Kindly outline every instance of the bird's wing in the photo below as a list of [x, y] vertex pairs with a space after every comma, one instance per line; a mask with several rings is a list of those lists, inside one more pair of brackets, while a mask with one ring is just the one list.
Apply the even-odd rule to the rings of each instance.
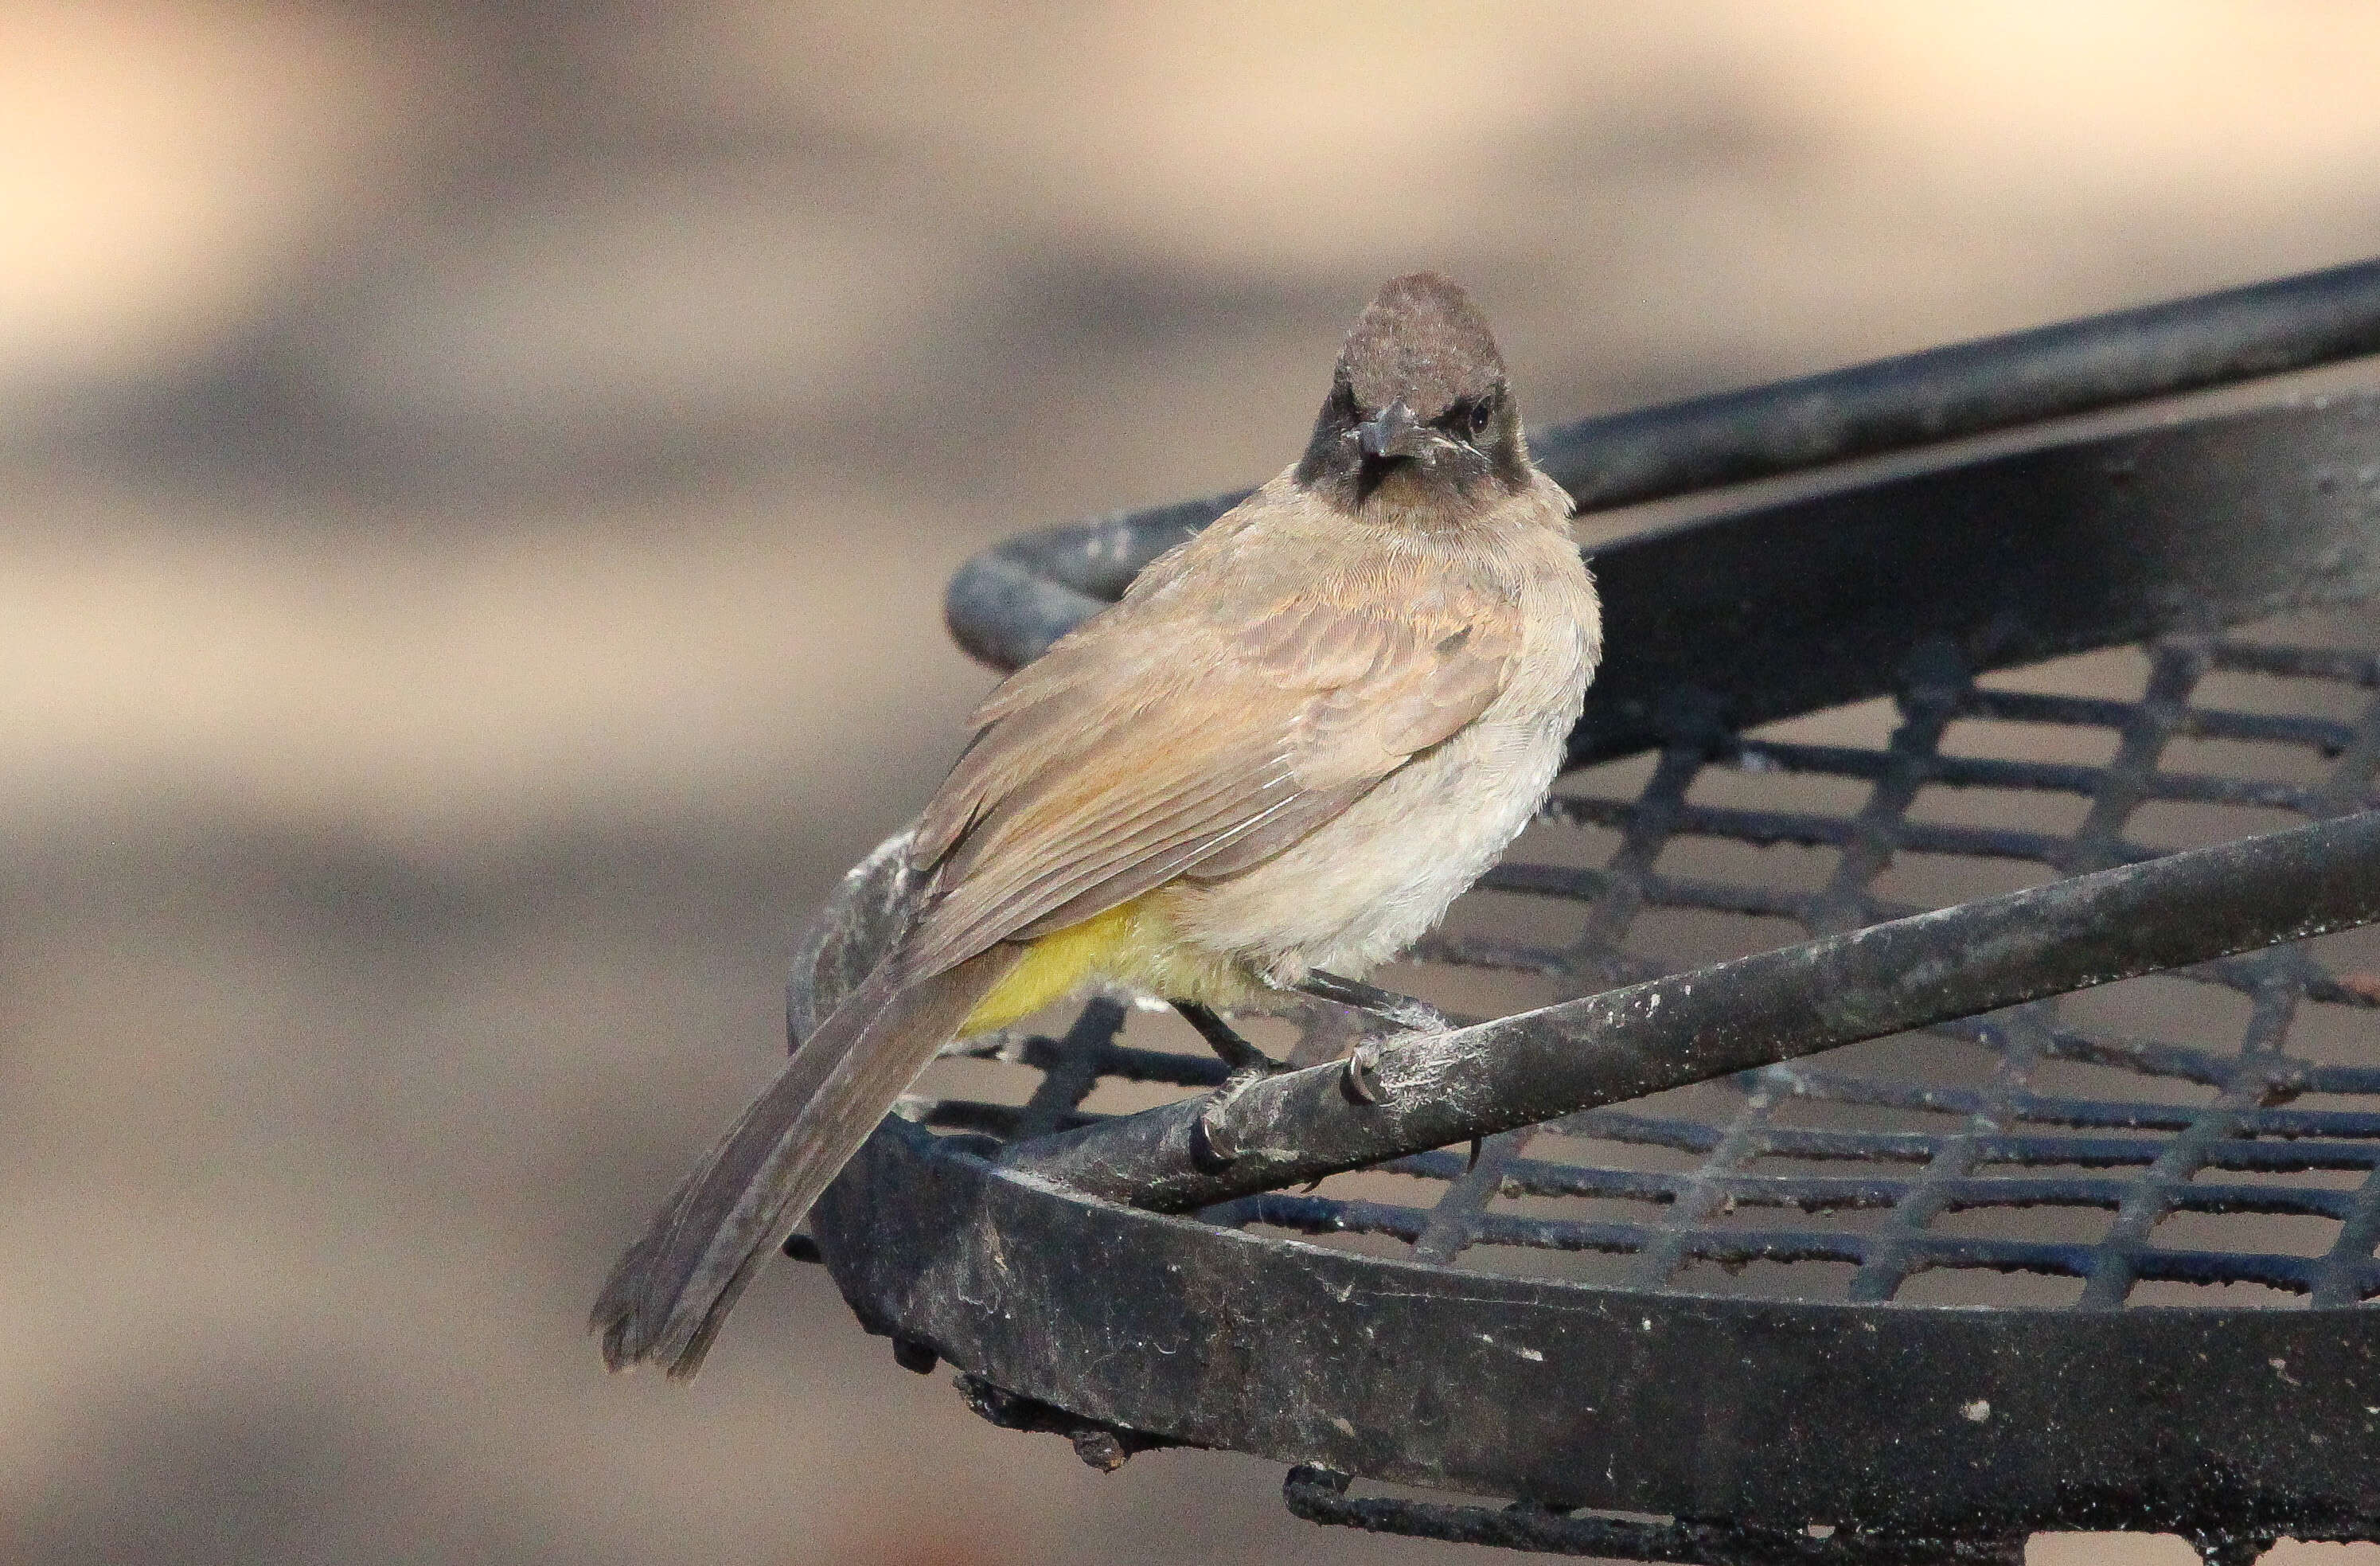
[[1518, 641], [1517, 616], [1505, 600], [1405, 590], [1414, 585], [1384, 578], [1362, 594], [1288, 596], [1231, 625], [1211, 620], [1195, 628], [1200, 655], [1184, 659], [1179, 618], [1126, 613], [1090, 626], [1010, 681], [985, 705], [986, 725], [926, 812], [911, 854], [936, 880], [909, 939], [803, 1040], [785, 1067], [617, 1265], [592, 1317], [613, 1366], [656, 1358], [679, 1376], [691, 1374], [747, 1281], [859, 1146], [890, 1104], [1018, 956], [999, 943], [1085, 918], [1180, 874], [1220, 874], [1257, 863], [1338, 813], [1414, 754], [1453, 734], [1495, 699]]
[[918, 865], [936, 868], [935, 892], [907, 951], [913, 975], [941, 971], [1000, 942], [1083, 919], [1178, 876], [1233, 873], [1279, 852], [1338, 813], [1416, 753], [1447, 738], [1481, 713], [1502, 687], [1520, 637], [1516, 607], [1499, 595], [1411, 590], [1387, 579], [1365, 591], [1294, 592], [1233, 625], [1127, 614], [1087, 627], [1020, 673], [984, 704], [980, 734], [928, 808], [917, 837]]

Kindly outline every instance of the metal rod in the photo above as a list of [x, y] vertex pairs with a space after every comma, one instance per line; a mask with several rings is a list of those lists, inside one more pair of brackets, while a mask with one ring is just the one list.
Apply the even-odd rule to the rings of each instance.
[[1342, 1064], [1318, 1066], [1254, 1082], [1215, 1103], [1207, 1095], [1011, 1147], [1001, 1161], [1087, 1195], [1160, 1211], [1184, 1211], [1870, 1038], [2380, 919], [2380, 810], [2099, 872], [1817, 940], [1487, 1023], [1387, 1045], [1369, 1074], [1378, 1103], [1357, 1102]]
[[2380, 352], [2380, 260], [1957, 344], [1754, 388], [1578, 421], [1540, 433], [1536, 457], [1587, 512], [1645, 502]]

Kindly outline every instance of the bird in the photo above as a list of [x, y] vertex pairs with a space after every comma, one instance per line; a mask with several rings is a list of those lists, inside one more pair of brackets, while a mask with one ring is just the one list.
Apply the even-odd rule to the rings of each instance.
[[1394, 1015], [1396, 999], [1362, 980], [1427, 931], [1536, 814], [1551, 788], [1602, 649], [1599, 600], [1570, 527], [1571, 497], [1530, 460], [1507, 370], [1484, 315], [1453, 280], [1423, 271], [1384, 284], [1345, 336], [1307, 445], [1292, 465], [1208, 528], [1147, 565], [1121, 598], [1001, 683], [972, 715], [973, 738], [926, 807], [906, 849], [915, 896], [890, 950], [809, 1035], [614, 1267], [589, 1317], [613, 1370], [652, 1362], [678, 1379], [694, 1374], [740, 1293], [894, 1103], [949, 1042], [1008, 1026], [1096, 983], [1170, 1002], [1242, 1071], [1274, 1069], [1225, 1019], [1306, 992]]

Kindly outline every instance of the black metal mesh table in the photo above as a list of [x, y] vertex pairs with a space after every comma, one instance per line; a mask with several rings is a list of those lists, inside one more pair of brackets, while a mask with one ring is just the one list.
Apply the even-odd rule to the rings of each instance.
[[[988, 1416], [1067, 1434], [1101, 1464], [1169, 1441], [1230, 1446], [1291, 1460], [1290, 1504], [1315, 1520], [1540, 1549], [1666, 1560], [2010, 1560], [2036, 1527], [2173, 1529], [2243, 1559], [2274, 1536], [2380, 1537], [2380, 935], [2369, 927], [2034, 1000], [1490, 1135], [1170, 1217], [1075, 1195], [1007, 1157], [1052, 1135], [1218, 1086], [1223, 1070], [1174, 1020], [1117, 996], [950, 1053], [820, 1207], [816, 1240], [853, 1304], [916, 1366], [949, 1358]], [[1548, 812], [1390, 982], [1461, 1014], [1498, 1016], [1906, 916], [2380, 807], [2380, 400], [2300, 398], [1967, 463], [1630, 540], [1598, 556], [1615, 649]], [[1160, 514], [1051, 536], [1079, 586], [1116, 588], [1185, 520]], [[877, 882], [864, 866], [796, 971], [795, 1021], [863, 947]], [[1343, 1015], [1312, 1007], [1294, 1048], [1322, 1059], [1350, 1041]], [[1508, 1507], [1355, 1487], [1348, 1475], [1519, 1500]]]

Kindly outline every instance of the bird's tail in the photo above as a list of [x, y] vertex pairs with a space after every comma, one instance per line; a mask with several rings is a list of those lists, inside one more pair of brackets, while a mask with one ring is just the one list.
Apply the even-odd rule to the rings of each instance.
[[1018, 955], [1005, 944], [921, 981], [904, 980], [898, 951], [882, 962], [795, 1050], [782, 1072], [677, 1190], [644, 1235], [617, 1262], [591, 1314], [590, 1329], [602, 1333], [604, 1359], [615, 1370], [644, 1361], [659, 1361], [673, 1378], [691, 1377], [757, 1265], [781, 1244], [901, 1094], [907, 1089]]

